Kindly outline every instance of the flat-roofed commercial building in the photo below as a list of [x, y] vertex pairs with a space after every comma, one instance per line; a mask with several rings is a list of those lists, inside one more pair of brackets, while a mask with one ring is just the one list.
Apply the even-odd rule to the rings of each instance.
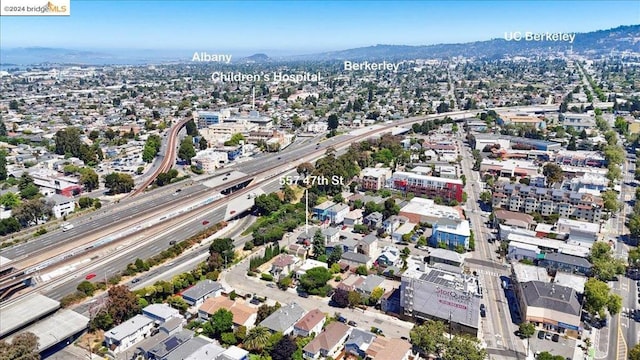
[[480, 321], [480, 304], [483, 291], [476, 276], [454, 273], [438, 269], [427, 267], [421, 259], [408, 258], [408, 270], [403, 273], [400, 288], [401, 292], [400, 303], [405, 315], [424, 320], [429, 319], [451, 322], [453, 333], [467, 333], [477, 337]]

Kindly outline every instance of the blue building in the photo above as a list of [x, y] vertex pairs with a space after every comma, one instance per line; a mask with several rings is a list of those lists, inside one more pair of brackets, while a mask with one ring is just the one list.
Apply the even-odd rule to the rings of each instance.
[[440, 243], [444, 243], [448, 249], [454, 249], [458, 246], [464, 247], [464, 249], [469, 250], [470, 228], [468, 220], [459, 220], [452, 223], [444, 223], [446, 222], [439, 223], [437, 222], [433, 224], [432, 235], [429, 241], [429, 245], [437, 248]]
[[220, 123], [220, 114], [217, 112], [208, 112], [202, 111], [204, 112], [198, 112], [197, 115], [198, 116], [197, 123], [198, 128], [205, 128], [211, 125], [218, 124]]

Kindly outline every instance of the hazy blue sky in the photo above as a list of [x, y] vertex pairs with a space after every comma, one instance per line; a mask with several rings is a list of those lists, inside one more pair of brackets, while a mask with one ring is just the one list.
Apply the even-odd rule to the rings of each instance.
[[464, 42], [503, 37], [504, 32], [519, 31], [550, 32], [583, 32], [640, 23], [640, 1], [463, 1], [459, 2], [439, 1], [335, 1], [130, 1], [89, 1], [71, 0], [71, 17], [3, 17], [0, 21], [0, 46], [5, 47], [20, 47], [35, 46], [92, 49], [152, 49], [220, 52], [231, 51], [250, 52], [273, 50], [295, 54], [315, 51], [334, 50], [379, 44], [426, 45], [430, 44]]

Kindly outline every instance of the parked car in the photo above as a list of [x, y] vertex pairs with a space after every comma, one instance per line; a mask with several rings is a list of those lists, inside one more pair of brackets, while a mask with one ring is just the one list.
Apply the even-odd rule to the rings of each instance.
[[550, 333], [545, 333], [545, 339], [550, 340], [552, 338], [552, 334]]
[[546, 332], [544, 331], [538, 331], [537, 335], [538, 339], [544, 339], [546, 334]]
[[346, 318], [342, 316], [338, 316], [337, 318], [337, 322], [338, 321], [342, 323], [347, 323], [347, 319]]
[[553, 342], [559, 342], [559, 334], [553, 334], [552, 339]]
[[309, 294], [305, 292], [299, 292], [298, 295], [303, 298], [308, 298], [309, 296]]
[[253, 297], [250, 301], [251, 304], [258, 305], [260, 304], [260, 301], [255, 297]]
[[351, 320], [352, 321], [348, 321], [348, 325], [355, 327], [357, 327], [357, 323], [355, 321]]

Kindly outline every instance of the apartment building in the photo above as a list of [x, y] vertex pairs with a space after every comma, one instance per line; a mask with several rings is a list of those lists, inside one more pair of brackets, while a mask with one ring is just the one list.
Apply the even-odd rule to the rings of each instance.
[[432, 198], [440, 197], [446, 200], [455, 200], [462, 203], [463, 193], [463, 182], [459, 179], [449, 179], [430, 176], [421, 175], [410, 172], [401, 172], [399, 171], [394, 173], [388, 183], [389, 186], [395, 189], [404, 191], [418, 195], [423, 195]]
[[391, 178], [392, 173], [390, 168], [369, 168], [362, 169], [361, 174], [361, 185], [362, 189], [367, 190], [372, 190], [376, 191], [381, 189], [386, 185], [387, 179]]
[[532, 213], [536, 212], [544, 216], [548, 216], [552, 214], [559, 214], [560, 217], [569, 218], [591, 222], [599, 222], [604, 212], [603, 201], [601, 197], [586, 193], [581, 193], [560, 189], [543, 188], [533, 187], [521, 184], [500, 183], [495, 186], [493, 193], [492, 204], [494, 208], [499, 208], [517, 212]]

